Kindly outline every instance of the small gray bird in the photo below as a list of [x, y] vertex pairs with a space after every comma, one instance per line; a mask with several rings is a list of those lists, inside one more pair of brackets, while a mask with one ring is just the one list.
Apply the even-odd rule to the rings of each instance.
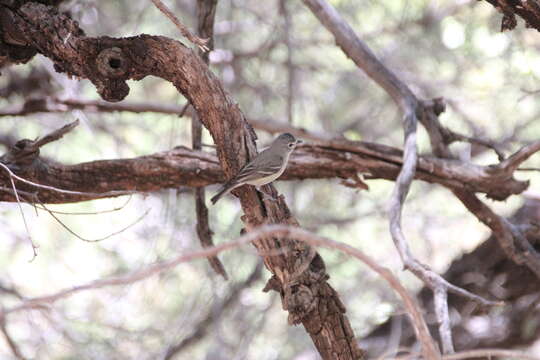
[[260, 153], [251, 161], [242, 168], [237, 175], [224, 184], [215, 196], [211, 198], [211, 202], [214, 204], [224, 195], [236, 188], [246, 184], [253, 185], [260, 191], [260, 187], [272, 182], [281, 176], [287, 165], [290, 155], [297, 145], [302, 142], [289, 133], [283, 133], [277, 137], [269, 147]]

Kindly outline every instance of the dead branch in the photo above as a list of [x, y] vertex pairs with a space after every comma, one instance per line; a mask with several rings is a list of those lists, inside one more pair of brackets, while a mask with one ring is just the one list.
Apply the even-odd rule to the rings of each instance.
[[517, 24], [516, 15], [522, 18], [525, 22], [527, 27], [535, 28], [538, 31], [540, 31], [540, 5], [534, 1], [519, 1], [519, 2], [507, 0], [485, 0], [495, 7], [496, 10], [500, 12], [503, 16], [501, 23], [501, 31], [509, 30], [513, 30]]
[[[461, 351], [469, 349], [494, 348], [525, 348], [531, 346], [540, 334], [540, 329], [536, 329], [533, 334], [523, 333], [522, 330], [529, 320], [540, 316], [540, 308], [534, 306], [540, 298], [540, 285], [535, 274], [527, 268], [518, 265], [504, 253], [493, 234], [486, 239], [480, 239], [480, 245], [471, 252], [455, 259], [443, 276], [451, 283], [487, 298], [496, 298], [506, 304], [502, 307], [490, 311], [482, 306], [478, 307], [465, 298], [449, 293], [448, 303], [455, 313], [461, 314], [461, 320], [453, 325], [453, 333], [456, 349]], [[531, 244], [538, 249], [540, 244], [537, 224], [540, 218], [540, 202], [535, 194], [524, 194], [524, 204], [513, 216], [507, 219], [510, 223], [518, 225], [526, 235]], [[364, 343], [370, 357], [375, 357], [385, 352], [390, 345], [389, 338], [395, 323], [401, 322], [402, 314], [395, 314], [384, 323], [378, 326], [364, 338]], [[476, 316], [481, 316], [502, 326], [492, 326], [486, 334], [470, 333], [467, 328], [467, 323]], [[434, 310], [432, 291], [425, 285], [417, 296], [428, 318]], [[399, 345], [406, 347], [414, 347], [416, 339], [413, 329], [405, 323], [401, 328]], [[431, 331], [437, 331], [437, 323], [428, 324]], [[505, 279], [499, 288], [496, 279]]]
[[[430, 101], [419, 101], [410, 89], [379, 61], [367, 46], [359, 38], [352, 29], [340, 16], [335, 9], [323, 0], [304, 0], [305, 3], [324, 26], [333, 34], [338, 45], [361, 69], [387, 92], [398, 105], [404, 114], [405, 139], [403, 167], [397, 180], [390, 204], [390, 232], [406, 267], [433, 289], [437, 309], [436, 314], [440, 325], [439, 329], [444, 353], [454, 353], [447, 303], [447, 290], [464, 295], [464, 290], [452, 285], [413, 257], [401, 229], [401, 208], [415, 171], [414, 164], [408, 166], [408, 158], [416, 160], [415, 130], [417, 113], [428, 132], [434, 153], [441, 158], [452, 158], [447, 145], [456, 140], [471, 140], [456, 134], [442, 126], [438, 120], [438, 115], [445, 109], [441, 98]], [[521, 260], [514, 252], [512, 228], [476, 198], [472, 192], [462, 189], [453, 189], [454, 193], [468, 208], [474, 214], [497, 234], [502, 245], [509, 249], [508, 255], [517, 261]], [[513, 156], [490, 169], [505, 179], [526, 159], [539, 150], [539, 144], [533, 144], [519, 151]], [[537, 274], [540, 267], [540, 256], [529, 246], [526, 251], [521, 251], [525, 264]], [[488, 142], [482, 141], [483, 146], [489, 146]], [[431, 356], [438, 356], [434, 351]]]
[[[42, 203], [65, 203], [124, 195], [136, 192], [148, 192], [181, 186], [202, 187], [221, 182], [225, 179], [215, 156], [205, 152], [179, 147], [169, 151], [131, 159], [104, 160], [65, 166], [57, 162], [39, 157], [39, 151], [32, 147], [28, 151], [26, 146], [34, 142], [30, 140], [22, 140], [16, 143], [24, 145], [14, 147], [0, 159], [0, 166], [7, 166], [4, 173], [0, 172], [0, 188], [11, 188], [10, 175], [16, 180], [16, 186], [20, 193], [33, 193]], [[402, 154], [398, 149], [376, 144], [343, 140], [319, 140], [302, 146], [293, 153], [287, 170], [280, 180], [336, 178], [355, 180], [358, 173], [363, 173], [366, 179], [379, 179], [395, 180], [401, 168]], [[499, 165], [481, 166], [455, 160], [421, 156], [418, 162], [415, 178], [431, 183], [440, 184], [450, 189], [465, 190], [485, 193], [494, 199], [504, 199], [513, 194], [519, 194], [527, 188], [528, 182], [515, 180], [505, 167]], [[16, 201], [12, 191], [5, 191], [0, 196], [0, 201]], [[517, 154], [531, 154], [531, 151], [518, 150]], [[516, 158], [513, 154], [507, 161]], [[309, 137], [319, 139], [315, 134]], [[10, 168], [17, 169], [15, 174]]]
[[169, 8], [160, 0], [151, 0], [157, 8], [171, 20], [180, 31], [182, 35], [188, 39], [191, 42], [199, 47], [201, 51], [207, 52], [210, 50], [207, 46], [208, 39], [202, 39], [192, 34], [186, 26], [182, 24], [179, 20]]
[[208, 332], [208, 328], [232, 305], [236, 303], [243, 289], [250, 287], [254, 283], [262, 277], [262, 264], [259, 262], [250, 275], [241, 283], [234, 286], [230, 291], [228, 296], [222, 300], [217, 313], [213, 309], [207, 312], [207, 315], [194, 326], [195, 329], [191, 335], [183, 339], [179, 342], [168, 347], [164, 356], [164, 360], [172, 359], [177, 354], [182, 352], [186, 348], [204, 339], [204, 335]]
[[275, 225], [264, 225], [247, 233], [236, 240], [216, 246], [185, 254], [179, 255], [171, 260], [158, 262], [143, 269], [120, 276], [96, 280], [83, 285], [75, 286], [49, 295], [26, 299], [14, 307], [4, 309], [0, 314], [4, 318], [15, 312], [46, 308], [55, 302], [80, 292], [112, 286], [124, 286], [150, 277], [162, 272], [170, 270], [182, 263], [195, 260], [214, 256], [223, 251], [230, 250], [251, 243], [257, 239], [273, 236], [289, 236], [300, 241], [308, 243], [313, 246], [320, 246], [338, 250], [351, 256], [361, 261], [378, 274], [394, 289], [401, 298], [417, 335], [422, 343], [424, 348], [435, 347], [429, 333], [421, 311], [416, 301], [408, 292], [390, 270], [381, 266], [375, 261], [361, 251], [348, 245], [325, 238], [293, 226]]
[[[416, 142], [417, 115], [419, 108], [419, 103], [412, 91], [392, 72], [380, 62], [374, 54], [359, 38], [354, 31], [341, 17], [334, 8], [323, 0], [304, 0], [304, 2], [318, 19], [333, 35], [337, 44], [351, 60], [388, 93], [399, 107], [403, 115], [404, 137], [404, 145], [403, 164], [390, 199], [389, 209], [390, 231], [392, 238], [405, 266], [425, 282], [431, 285], [435, 296], [446, 294], [446, 288], [442, 284], [442, 278], [415, 259], [410, 250], [401, 226], [402, 207], [415, 175], [418, 156]], [[446, 333], [440, 338], [447, 341], [443, 342], [443, 353], [453, 353], [447, 303], [445, 297], [440, 299], [440, 306], [437, 315], [443, 315], [438, 319], [441, 323], [441, 331]], [[422, 352], [426, 359], [440, 359], [440, 353], [432, 342], [423, 342]]]
[[[217, 0], [197, 0], [198, 34], [208, 39], [208, 51], [199, 50], [199, 54], [208, 65], [209, 59], [208, 52], [213, 50], [213, 30]], [[197, 223], [196, 228], [199, 239], [203, 247], [210, 247], [214, 245], [212, 237], [213, 233], [209, 226], [208, 209], [205, 202], [205, 187], [194, 188]], [[191, 118], [192, 144], [192, 149], [201, 151], [202, 147], [202, 125], [197, 114], [195, 112]], [[228, 276], [224, 266], [217, 256], [207, 258], [210, 265], [213, 270], [227, 280]]]
[[12, 337], [8, 331], [7, 327], [6, 320], [4, 317], [0, 317], [0, 331], [3, 335], [13, 355], [16, 359], [23, 360], [27, 358], [23, 356], [23, 355], [19, 347]]

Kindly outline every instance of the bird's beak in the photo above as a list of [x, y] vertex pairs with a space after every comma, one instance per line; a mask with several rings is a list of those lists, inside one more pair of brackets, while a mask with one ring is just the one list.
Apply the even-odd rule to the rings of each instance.
[[298, 144], [302, 144], [304, 142], [302, 140], [298, 139], [296, 141], [297, 146]]

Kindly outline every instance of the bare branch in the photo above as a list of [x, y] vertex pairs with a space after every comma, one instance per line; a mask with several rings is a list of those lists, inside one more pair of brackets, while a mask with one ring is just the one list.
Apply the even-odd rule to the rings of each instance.
[[202, 39], [192, 34], [186, 26], [182, 24], [179, 20], [169, 8], [160, 0], [151, 0], [157, 8], [171, 20], [176, 26], [180, 30], [181, 34], [185, 37], [191, 42], [199, 47], [201, 51], [207, 52], [209, 49], [207, 46], [208, 39]]
[[72, 130], [80, 124], [78, 119], [73, 122], [66, 125], [38, 139], [32, 144], [35, 148], [39, 148], [49, 143], [60, 139], [66, 134]]
[[[9, 178], [12, 186], [13, 193], [16, 199], [20, 212], [25, 227], [29, 242], [31, 246], [32, 252], [32, 258], [28, 261], [31, 262], [34, 260], [37, 255], [37, 250], [36, 250], [38, 247], [34, 242], [31, 236], [31, 235], [21, 203], [15, 184], [13, 180], [13, 175], [12, 177], [11, 173]], [[2, 165], [3, 166], [4, 165], [0, 163], [0, 165]]]
[[[20, 191], [34, 192], [43, 203], [63, 203], [123, 195], [131, 193], [155, 191], [167, 188], [175, 188], [179, 185], [191, 187], [200, 187], [222, 182], [225, 178], [214, 155], [181, 147], [169, 151], [130, 159], [104, 160], [72, 165], [65, 165], [39, 158], [39, 166], [33, 166], [27, 171], [23, 168], [18, 170], [22, 176], [14, 175], [30, 182], [16, 185]], [[353, 142], [345, 140], [332, 140], [330, 141], [317, 141], [300, 146], [292, 155], [288, 168], [280, 180], [298, 180], [303, 179], [338, 178], [355, 180], [358, 173], [363, 173], [365, 179], [381, 179], [395, 180], [400, 170], [402, 161], [402, 153], [397, 149], [386, 146], [363, 142]], [[519, 194], [527, 188], [528, 182], [520, 181], [494, 170], [495, 166], [481, 166], [449, 159], [441, 159], [421, 155], [418, 162], [415, 178], [428, 182], [440, 184], [450, 189], [470, 190], [485, 193], [492, 198], [503, 199], [512, 194]], [[8, 177], [0, 173], [0, 186], [11, 187]], [[0, 195], [0, 201], [16, 201], [9, 193]], [[53, 189], [66, 190], [59, 194]]]
[[[210, 247], [214, 245], [212, 237], [213, 233], [209, 226], [208, 209], [205, 202], [205, 187], [194, 188], [197, 222], [196, 229], [200, 242], [203, 247]], [[198, 34], [207, 38], [209, 50], [213, 50], [213, 30], [217, 0], [197, 0]], [[192, 143], [192, 149], [197, 150], [202, 150], [202, 125], [197, 114], [195, 112], [191, 119]], [[225, 267], [217, 256], [207, 258], [210, 264], [212, 269], [226, 280], [228, 280], [228, 276]], [[209, 61], [208, 52], [200, 51], [199, 55], [202, 57], [207, 65]]]
[[[404, 137], [404, 145], [403, 164], [390, 199], [389, 207], [390, 233], [405, 266], [424, 281], [432, 286], [435, 291], [447, 291], [440, 285], [442, 278], [438, 276], [427, 276], [433, 272], [416, 260], [411, 253], [401, 226], [402, 207], [415, 175], [417, 162], [416, 132], [418, 119], [416, 115], [419, 108], [419, 103], [412, 91], [392, 72], [380, 62], [367, 45], [362, 42], [351, 27], [344, 21], [334, 8], [323, 0], [304, 0], [304, 2], [319, 20], [333, 35], [338, 45], [344, 52], [348, 56], [371, 78], [388, 93], [400, 108], [403, 115]], [[437, 348], [429, 343], [424, 343], [423, 352], [426, 359], [440, 359], [440, 354]], [[449, 312], [445, 302], [446, 307], [440, 306], [441, 312]], [[450, 324], [443, 324], [441, 330], [450, 328]], [[453, 347], [444, 346], [444, 350], [453, 351]], [[451, 344], [451, 333], [449, 332], [440, 338], [450, 337]], [[444, 320], [449, 318], [447, 314], [440, 317]]]
[[214, 310], [208, 311], [207, 315], [194, 326], [195, 330], [191, 335], [183, 339], [176, 344], [169, 346], [166, 351], [164, 358], [164, 360], [172, 359], [177, 354], [182, 352], [186, 348], [204, 339], [204, 335], [208, 332], [208, 328], [232, 305], [236, 302], [241, 294], [243, 289], [247, 288], [261, 278], [262, 270], [262, 263], [259, 262], [247, 279], [241, 283], [234, 286], [230, 291], [228, 296], [222, 300], [217, 315]]
[[[128, 79], [139, 80], [147, 76], [156, 76], [171, 82], [186, 98], [198, 112], [201, 122], [207, 127], [215, 143], [219, 161], [225, 175], [230, 178], [251, 158], [257, 154], [256, 135], [239, 108], [204, 62], [190, 49], [178, 42], [164, 37], [145, 35], [123, 38], [99, 37], [87, 37], [77, 23], [55, 8], [31, 2], [22, 5], [8, 14], [15, 30], [31, 49], [35, 49], [52, 60], [68, 75], [90, 79], [103, 99], [113, 102], [123, 100], [129, 93]], [[312, 252], [309, 246], [293, 239], [266, 238], [254, 240], [254, 245], [261, 252], [292, 247], [297, 251], [264, 257], [265, 264], [274, 274], [274, 289], [285, 294], [282, 301], [294, 323], [302, 323], [322, 357], [331, 360], [336, 352], [345, 360], [359, 359], [363, 356], [338, 295], [328, 282], [324, 262], [318, 254], [313, 258], [314, 264], [302, 275], [305, 286], [300, 288], [291, 283], [290, 275], [295, 273], [298, 264], [308, 257]], [[247, 231], [265, 223], [297, 224], [282, 196], [275, 202], [264, 202], [252, 187], [246, 186], [235, 190], [233, 194], [239, 197], [245, 215], [243, 219]], [[300, 289], [309, 290], [313, 295], [308, 302], [298, 303]], [[265, 190], [276, 198], [277, 192], [272, 185], [267, 185]], [[154, 170], [147, 163], [137, 170], [147, 173]], [[40, 176], [49, 177], [51, 172], [43, 171]], [[131, 179], [124, 179], [124, 184], [132, 184]], [[107, 174], [107, 179], [115, 178], [115, 174]], [[329, 306], [322, 307], [323, 299]], [[102, 184], [92, 181], [93, 186]], [[175, 182], [176, 188], [182, 182]]]
[[2, 333], [13, 355], [16, 359], [22, 360], [26, 359], [23, 355], [19, 347], [15, 341], [13, 339], [9, 333], [7, 329], [6, 321], [5, 317], [0, 317], [0, 330]]
[[495, 167], [496, 171], [504, 174], [510, 177], [514, 171], [517, 170], [520, 165], [530, 157], [537, 152], [540, 151], [540, 141], [538, 141], [523, 147], [507, 159], [496, 166]]
[[110, 286], [121, 286], [133, 283], [172, 269], [181, 263], [214, 256], [223, 251], [229, 250], [252, 242], [258, 239], [273, 236], [288, 236], [311, 245], [335, 249], [352, 256], [364, 263], [388, 282], [401, 298], [414, 327], [416, 333], [425, 348], [435, 347], [420, 309], [417, 303], [394, 275], [388, 269], [381, 266], [374, 260], [359, 250], [343, 243], [334, 241], [311, 233], [296, 227], [280, 225], [264, 225], [248, 233], [233, 241], [209, 248], [180, 255], [170, 260], [159, 262], [137, 271], [120, 276], [96, 280], [86, 284], [72, 287], [50, 295], [27, 299], [18, 305], [4, 310], [0, 315], [5, 317], [11, 313], [44, 307], [79, 292], [102, 288]]
[[540, 357], [529, 355], [523, 352], [511, 350], [501, 349], [480, 349], [474, 350], [464, 351], [449, 355], [444, 355], [443, 358], [445, 360], [455, 360], [477, 358], [483, 358], [500, 357], [516, 359], [533, 360], [540, 360]]

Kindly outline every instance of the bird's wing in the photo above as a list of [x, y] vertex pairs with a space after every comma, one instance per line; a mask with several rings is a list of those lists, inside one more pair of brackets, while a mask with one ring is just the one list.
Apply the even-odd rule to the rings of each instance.
[[249, 181], [253, 179], [268, 176], [277, 173], [281, 168], [283, 164], [283, 157], [281, 156], [276, 157], [272, 156], [269, 156], [268, 150], [264, 150], [254, 159], [243, 167], [235, 178], [236, 182], [244, 182]]

